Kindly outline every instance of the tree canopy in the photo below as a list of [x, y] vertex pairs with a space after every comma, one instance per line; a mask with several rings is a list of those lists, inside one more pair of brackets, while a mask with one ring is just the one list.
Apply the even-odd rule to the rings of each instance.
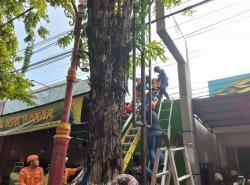
[[[73, 13], [71, 2], [66, 0], [11, 0], [2, 0], [0, 3], [0, 100], [14, 100], [12, 99], [22, 100], [29, 104], [33, 104], [32, 98], [34, 98], [33, 94], [31, 90], [32, 82], [25, 78], [25, 73], [30, 63], [30, 58], [31, 58], [35, 40], [37, 35], [43, 39], [50, 33], [46, 28], [42, 26], [38, 27], [38, 23], [41, 21], [49, 22], [49, 17], [47, 14], [47, 10], [48, 6], [57, 7], [63, 7], [69, 15]], [[19, 47], [14, 19], [24, 23], [26, 35], [24, 41], [27, 45], [24, 56], [20, 56], [18, 52]], [[22, 70], [16, 70], [16, 63], [22, 63]]]
[[[59, 7], [64, 8], [67, 15], [72, 19], [74, 16], [73, 1], [63, 0], [27, 0], [29, 1], [21, 0], [2, 0], [0, 4], [0, 72], [0, 100], [11, 99], [9, 100], [15, 99], [22, 100], [27, 103], [32, 103], [32, 97], [34, 97], [31, 90], [32, 82], [25, 78], [25, 73], [29, 65], [36, 38], [38, 36], [44, 39], [49, 35], [49, 31], [43, 26], [38, 26], [41, 21], [49, 22], [48, 7]], [[137, 46], [145, 48], [146, 58], [156, 59], [159, 56], [161, 60], [166, 61], [163, 48], [159, 42], [153, 41], [150, 43], [142, 43], [140, 39], [142, 37], [137, 37]], [[20, 56], [18, 52], [19, 48], [19, 45], [13, 19], [16, 19], [24, 23], [26, 35], [24, 41], [27, 45], [24, 56]], [[138, 1], [137, 5], [135, 8], [138, 13], [136, 15], [136, 28], [139, 35], [141, 29], [147, 29], [147, 26], [141, 24], [141, 16], [145, 16], [148, 12], [148, 0]], [[86, 24], [87, 16], [84, 18], [81, 47], [80, 51], [87, 51], [87, 43]], [[59, 46], [64, 47], [70, 44], [73, 38], [73, 31], [58, 40]], [[166, 6], [170, 7], [181, 2], [181, 0], [161, 0]], [[17, 63], [22, 63], [22, 70], [16, 72], [15, 65]], [[86, 60], [87, 56], [87, 52], [79, 52], [79, 57], [80, 57]], [[118, 11], [117, 8], [119, 3], [124, 3], [118, 0], [114, 8], [114, 12]], [[138, 58], [138, 64], [139, 62], [139, 56]]]

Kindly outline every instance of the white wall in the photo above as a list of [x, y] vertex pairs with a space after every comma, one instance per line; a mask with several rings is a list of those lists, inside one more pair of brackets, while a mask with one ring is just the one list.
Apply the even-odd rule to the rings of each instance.
[[[250, 132], [249, 132], [246, 127], [246, 132], [241, 132], [235, 133], [236, 131], [237, 130], [233, 128], [235, 127], [231, 127], [231, 130], [233, 131], [226, 133], [228, 134], [222, 133], [224, 134], [218, 134], [217, 138], [218, 138], [219, 147], [221, 166], [224, 167], [229, 167], [229, 162], [228, 164], [227, 157], [226, 148], [233, 148], [246, 147], [250, 147]], [[227, 130], [230, 128], [226, 128], [223, 130]], [[238, 160], [236, 159], [235, 159], [236, 161]]]

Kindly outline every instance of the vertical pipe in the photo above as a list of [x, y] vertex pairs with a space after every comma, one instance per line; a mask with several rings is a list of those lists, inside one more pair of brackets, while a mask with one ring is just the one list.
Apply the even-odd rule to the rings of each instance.
[[141, 56], [141, 80], [142, 78], [141, 87], [141, 120], [142, 124], [141, 128], [142, 132], [141, 131], [142, 141], [142, 177], [142, 184], [146, 184], [146, 163], [147, 145], [147, 135], [146, 118], [146, 104], [145, 87], [145, 60], [144, 51], [142, 51]]
[[[152, 103], [151, 105], [152, 97], [152, 76], [151, 65], [152, 67], [151, 61], [151, 57], [149, 60], [149, 83], [150, 81], [149, 86], [149, 101], [148, 99], [149, 103], [149, 117], [150, 123], [148, 123], [151, 127], [152, 125]], [[149, 34], [148, 32], [149, 44], [151, 41], [151, 0], [149, 0], [149, 13], [148, 17], [149, 21]]]
[[[142, 173], [142, 184], [145, 185], [146, 183], [146, 163], [147, 145], [147, 136], [146, 117], [146, 103], [145, 84], [145, 59], [144, 50], [142, 47], [141, 58], [141, 97], [141, 120], [142, 124], [141, 128], [142, 132], [141, 131], [142, 145], [142, 169], [141, 167]], [[145, 43], [145, 31], [143, 28], [142, 33], [142, 38], [143, 46]], [[142, 20], [142, 25], [145, 25], [145, 18], [143, 15]]]
[[132, 102], [133, 112], [133, 123], [135, 126], [136, 122], [136, 37], [135, 22], [136, 18], [135, 7], [133, 9], [133, 36], [132, 34], [133, 40], [133, 89], [132, 87], [133, 91], [133, 96], [132, 94], [133, 98]]

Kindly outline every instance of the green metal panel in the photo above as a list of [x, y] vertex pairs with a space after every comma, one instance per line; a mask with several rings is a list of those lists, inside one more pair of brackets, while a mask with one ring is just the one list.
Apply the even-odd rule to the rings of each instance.
[[[176, 140], [176, 134], [180, 133], [182, 130], [181, 116], [180, 105], [180, 100], [174, 100], [173, 105], [171, 123], [171, 137], [170, 141], [172, 145], [175, 140]], [[179, 177], [185, 175], [185, 167], [184, 160], [182, 152], [177, 152], [175, 155], [175, 160], [177, 168], [178, 175]], [[162, 107], [162, 109], [166, 109], [170, 107], [170, 103], [168, 102], [163, 102]], [[165, 120], [161, 121], [160, 122], [162, 129], [167, 129], [167, 125]], [[164, 119], [168, 119], [169, 115], [170, 114], [161, 114], [160, 116], [160, 120]], [[184, 181], [179, 184], [184, 185], [186, 184]], [[173, 181], [171, 181], [171, 184], [174, 185]]]

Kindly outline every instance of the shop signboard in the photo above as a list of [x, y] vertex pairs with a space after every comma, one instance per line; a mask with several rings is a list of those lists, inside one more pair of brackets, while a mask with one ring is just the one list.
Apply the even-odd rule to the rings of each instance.
[[[60, 122], [63, 106], [63, 101], [53, 103], [49, 104], [36, 108], [31, 109], [16, 113], [5, 115], [0, 117], [0, 136], [10, 135], [22, 133], [30, 132], [38, 130], [52, 128], [52, 127], [56, 127]], [[71, 110], [70, 115], [70, 120], [77, 124], [80, 124], [81, 120], [81, 112], [83, 99], [83, 95], [78, 97], [73, 98]]]
[[221, 79], [210, 81], [208, 82], [209, 94], [211, 96], [216, 96], [227, 95], [231, 94], [242, 93], [250, 91], [250, 73], [247, 74], [239, 75]]

